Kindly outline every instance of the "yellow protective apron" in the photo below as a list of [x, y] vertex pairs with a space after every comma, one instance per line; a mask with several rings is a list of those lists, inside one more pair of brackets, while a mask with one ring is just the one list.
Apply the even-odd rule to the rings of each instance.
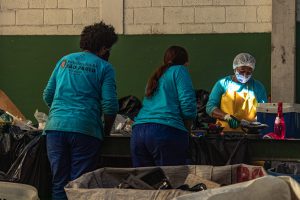
[[[253, 94], [253, 89], [252, 87], [249, 91], [248, 85], [246, 91], [245, 89], [240, 92], [235, 91], [235, 90], [228, 87], [227, 91], [223, 94], [221, 100], [220, 109], [224, 112], [234, 116], [235, 117], [240, 120], [244, 119], [248, 121], [256, 121], [256, 113], [257, 101], [254, 95]], [[224, 127], [223, 131], [242, 131], [240, 127], [236, 129], [232, 129], [226, 121], [219, 120], [215, 123], [223, 127]], [[250, 91], [252, 92], [250, 95]]]

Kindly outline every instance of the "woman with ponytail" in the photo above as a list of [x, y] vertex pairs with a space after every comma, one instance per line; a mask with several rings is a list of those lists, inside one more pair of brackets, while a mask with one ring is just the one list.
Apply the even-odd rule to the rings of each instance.
[[179, 46], [171, 46], [166, 51], [164, 57], [164, 62], [162, 66], [158, 67], [148, 81], [143, 102], [143, 106], [135, 120], [131, 140], [131, 154], [134, 167], [159, 166], [185, 165], [188, 158], [189, 134], [192, 120], [196, 117], [196, 101], [195, 94], [187, 67], [188, 63], [188, 55], [186, 50]]

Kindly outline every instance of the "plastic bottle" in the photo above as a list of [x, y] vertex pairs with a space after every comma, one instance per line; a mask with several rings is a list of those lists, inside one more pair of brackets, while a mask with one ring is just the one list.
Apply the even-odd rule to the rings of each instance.
[[283, 114], [282, 107], [283, 103], [282, 102], [278, 102], [278, 109], [276, 118], [274, 124], [274, 133], [277, 135], [278, 139], [284, 139], [286, 134], [286, 128], [284, 119]]

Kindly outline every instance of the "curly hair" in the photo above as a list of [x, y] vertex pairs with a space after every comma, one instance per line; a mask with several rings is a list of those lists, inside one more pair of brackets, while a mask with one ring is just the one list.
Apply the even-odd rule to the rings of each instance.
[[99, 23], [95, 23], [95, 24], [84, 27], [84, 28], [81, 34], [80, 43], [80, 48], [83, 50], [87, 50], [94, 53], [99, 51], [102, 47], [111, 48], [113, 44], [117, 42], [118, 38], [118, 37], [113, 26], [109, 25], [107, 25], [102, 21]]

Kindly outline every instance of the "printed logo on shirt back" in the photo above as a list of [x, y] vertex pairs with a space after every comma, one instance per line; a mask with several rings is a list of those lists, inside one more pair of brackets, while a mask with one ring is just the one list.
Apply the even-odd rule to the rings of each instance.
[[62, 61], [60, 66], [62, 67], [60, 68], [64, 68], [66, 63], [66, 60], [64, 60]]
[[65, 68], [69, 70], [70, 70], [70, 72], [78, 74], [83, 73], [81, 72], [88, 73], [95, 73], [96, 71], [96, 66], [95, 64], [85, 63], [78, 62], [70, 60], [66, 61], [64, 67], [62, 67], [62, 64], [61, 67], [64, 68]]

